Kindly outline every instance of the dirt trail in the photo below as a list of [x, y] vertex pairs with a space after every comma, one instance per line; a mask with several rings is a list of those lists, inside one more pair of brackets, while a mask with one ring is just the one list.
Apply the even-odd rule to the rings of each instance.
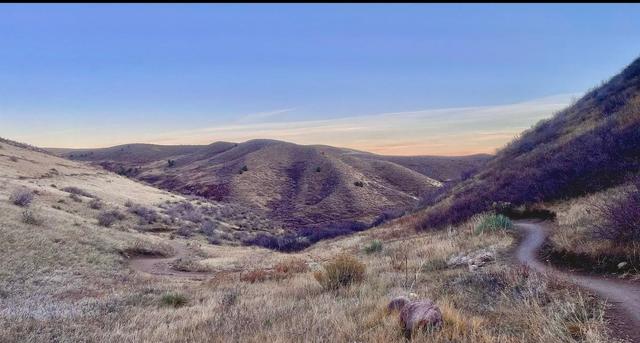
[[190, 279], [202, 280], [212, 276], [215, 272], [195, 272], [179, 271], [172, 268], [171, 264], [178, 259], [191, 257], [192, 253], [185, 244], [175, 241], [170, 244], [175, 252], [174, 256], [164, 258], [140, 256], [129, 258], [129, 264], [131, 268], [137, 271], [149, 274], [175, 277], [192, 278]]
[[517, 222], [516, 225], [525, 235], [516, 250], [516, 257], [519, 262], [551, 277], [572, 283], [597, 295], [604, 299], [613, 306], [609, 319], [614, 328], [612, 332], [621, 334], [622, 337], [640, 343], [640, 284], [624, 280], [582, 275], [561, 271], [541, 262], [538, 258], [538, 251], [546, 239], [548, 232], [542, 223], [528, 222]]

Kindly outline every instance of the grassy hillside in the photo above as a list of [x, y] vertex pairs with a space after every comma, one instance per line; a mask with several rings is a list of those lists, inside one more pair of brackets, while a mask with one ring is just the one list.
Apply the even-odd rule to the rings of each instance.
[[327, 146], [305, 146], [273, 140], [254, 140], [239, 144], [219, 142], [208, 146], [182, 146], [130, 145], [91, 150], [51, 150], [61, 155], [76, 160], [91, 161], [108, 169], [134, 178], [163, 189], [249, 207], [256, 213], [271, 220], [274, 226], [289, 230], [312, 229], [350, 230], [363, 228], [377, 222], [393, 213], [411, 208], [442, 185], [441, 180], [459, 179], [464, 172], [480, 165], [486, 160], [486, 156], [457, 157], [389, 157]]
[[419, 227], [430, 228], [463, 221], [476, 213], [489, 210], [494, 202], [507, 202], [517, 205], [575, 197], [620, 184], [640, 170], [640, 59], [635, 61], [612, 79], [588, 93], [573, 105], [557, 114], [553, 118], [542, 121], [505, 147], [472, 178], [457, 186], [451, 195], [425, 212]]
[[[0, 302], [0, 340], [4, 342], [304, 342], [407, 342], [395, 315], [385, 312], [389, 299], [398, 295], [432, 299], [441, 307], [444, 323], [438, 331], [415, 333], [413, 342], [615, 342], [607, 331], [603, 303], [586, 294], [512, 264], [508, 256], [514, 238], [506, 231], [497, 231], [474, 235], [472, 222], [445, 232], [416, 234], [412, 229], [395, 222], [342, 238], [324, 241], [298, 253], [286, 254], [265, 249], [207, 240], [209, 229], [217, 235], [234, 235], [240, 229], [219, 217], [228, 213], [223, 204], [188, 198], [150, 187], [113, 173], [2, 141], [0, 145]], [[327, 290], [315, 277], [337, 256], [345, 253], [362, 263], [364, 273], [354, 284]], [[477, 254], [488, 252], [495, 258], [473, 272], [465, 265], [447, 265], [450, 258]], [[101, 222], [102, 213], [121, 213], [110, 226]], [[215, 228], [194, 222], [217, 222]], [[151, 270], [141, 270], [137, 262], [144, 262]], [[157, 258], [181, 257], [169, 263]]]

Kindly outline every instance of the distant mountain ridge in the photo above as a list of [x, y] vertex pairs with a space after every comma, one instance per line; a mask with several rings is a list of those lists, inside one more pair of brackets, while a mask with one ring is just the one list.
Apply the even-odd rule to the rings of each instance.
[[408, 209], [417, 204], [422, 197], [435, 191], [446, 181], [457, 180], [466, 172], [477, 168], [489, 159], [489, 155], [479, 155], [458, 157], [418, 156], [414, 157], [384, 156], [347, 149], [321, 145], [300, 145], [274, 140], [259, 139], [240, 143], [218, 142], [207, 145], [168, 146], [145, 144], [131, 144], [99, 149], [48, 149], [50, 151], [66, 158], [98, 164], [107, 169], [140, 180], [157, 187], [185, 194], [191, 194], [219, 201], [240, 203], [260, 212], [286, 228], [313, 227], [352, 222], [371, 223], [383, 213]]

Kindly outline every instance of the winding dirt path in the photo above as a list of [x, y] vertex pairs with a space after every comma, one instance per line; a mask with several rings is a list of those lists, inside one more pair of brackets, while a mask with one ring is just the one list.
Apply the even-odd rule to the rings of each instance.
[[191, 272], [175, 270], [171, 266], [173, 262], [181, 258], [187, 258], [193, 255], [192, 253], [187, 245], [175, 241], [170, 244], [174, 251], [174, 255], [170, 257], [163, 257], [141, 256], [131, 257], [129, 260], [130, 267], [136, 271], [148, 274], [175, 277], [188, 278], [198, 280], [202, 280], [212, 276], [216, 272]]
[[610, 314], [610, 321], [613, 327], [613, 332], [633, 342], [640, 342], [640, 285], [630, 281], [583, 275], [562, 271], [542, 262], [538, 258], [538, 251], [546, 239], [548, 232], [543, 223], [535, 222], [520, 221], [515, 224], [525, 235], [516, 250], [515, 255], [519, 262], [541, 273], [546, 274], [551, 277], [572, 283], [597, 295], [614, 306]]

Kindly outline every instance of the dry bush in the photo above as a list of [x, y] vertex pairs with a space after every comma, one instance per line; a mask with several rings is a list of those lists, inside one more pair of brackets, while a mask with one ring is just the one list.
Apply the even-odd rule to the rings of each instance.
[[114, 223], [119, 220], [120, 220], [124, 219], [124, 215], [118, 211], [116, 210], [111, 210], [109, 211], [104, 211], [99, 214], [97, 218], [98, 219], [98, 223], [100, 226], [109, 227]]
[[187, 226], [183, 226], [176, 230], [176, 234], [183, 237], [189, 237], [193, 236], [193, 229]]
[[383, 247], [382, 243], [380, 240], [376, 239], [372, 241], [367, 245], [364, 248], [365, 253], [370, 254], [382, 251]]
[[36, 216], [33, 212], [33, 210], [29, 208], [25, 208], [22, 213], [22, 222], [23, 222], [30, 225], [40, 225], [42, 224], [42, 220]]
[[103, 208], [103, 204], [101, 200], [97, 199], [93, 199], [89, 202], [89, 206], [91, 209], [95, 209], [98, 210]]
[[94, 198], [96, 197], [92, 194], [80, 188], [74, 186], [70, 186], [62, 189], [64, 191], [68, 193], [86, 197], [90, 198]]
[[121, 252], [125, 257], [138, 256], [168, 257], [174, 255], [174, 249], [170, 245], [166, 244], [149, 242], [150, 241], [137, 240], [130, 246], [123, 249]]
[[26, 188], [22, 188], [15, 190], [10, 196], [9, 200], [15, 205], [23, 207], [28, 206], [30, 205], [34, 198], [34, 195], [32, 191]]
[[128, 207], [128, 211], [138, 216], [139, 220], [139, 224], [151, 224], [157, 222], [159, 219], [159, 214], [154, 210], [137, 204], [133, 204]]
[[592, 228], [598, 237], [612, 241], [618, 244], [623, 244], [640, 241], [640, 181], [636, 181], [635, 189], [623, 193], [621, 197], [604, 199], [594, 203], [593, 208], [599, 220], [592, 224]]
[[263, 282], [271, 278], [271, 273], [263, 269], [256, 269], [247, 272], [243, 274], [241, 274], [240, 279], [241, 281], [250, 283]]
[[285, 260], [278, 263], [274, 266], [275, 273], [288, 275], [290, 274], [303, 273], [309, 270], [307, 263], [303, 260], [298, 258], [292, 258]]
[[355, 283], [359, 283], [365, 278], [366, 266], [353, 256], [348, 254], [341, 254], [336, 257], [330, 262], [324, 266], [324, 271], [317, 271], [314, 273], [314, 277], [325, 290], [335, 290], [340, 288], [349, 286]]

